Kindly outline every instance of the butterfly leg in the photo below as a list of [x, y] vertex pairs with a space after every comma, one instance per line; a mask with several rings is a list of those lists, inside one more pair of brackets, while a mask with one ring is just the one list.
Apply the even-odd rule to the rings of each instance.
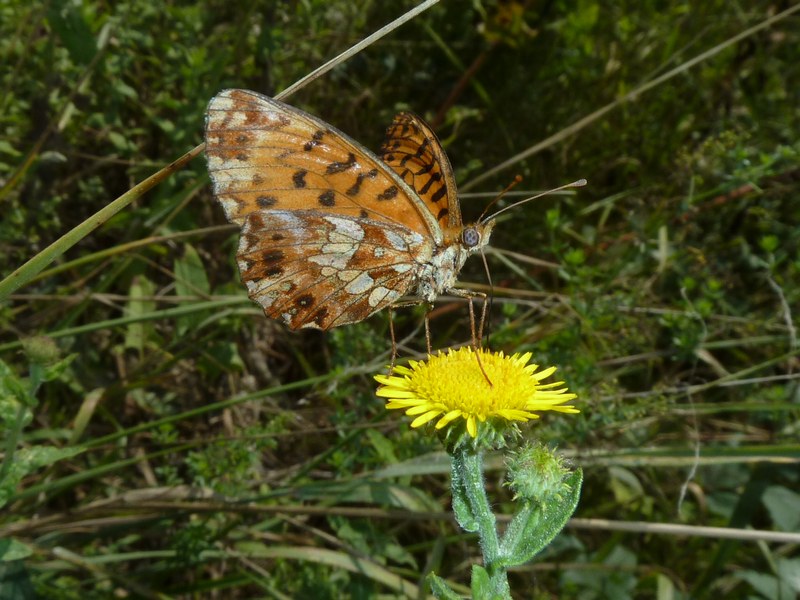
[[[490, 301], [486, 294], [478, 294], [482, 299], [482, 305], [480, 321], [478, 335], [478, 339], [482, 347], [483, 342], [484, 328], [485, 324]], [[489, 334], [487, 334], [487, 347], [489, 344]]]
[[391, 343], [391, 358], [389, 370], [388, 376], [392, 376], [396, 362], [397, 354], [397, 344], [396, 340], [394, 327], [393, 322], [393, 308], [390, 306], [388, 309], [388, 315], [389, 327]]
[[[449, 289], [448, 293], [467, 299], [469, 308], [471, 332], [471, 339], [473, 346], [476, 350], [482, 346], [483, 333], [487, 312], [487, 295], [482, 292], [478, 292], [459, 289]], [[476, 318], [474, 306], [474, 299], [479, 297], [482, 301], [482, 306], [480, 318], [476, 327]]]
[[[494, 386], [490, 378], [489, 378], [481, 361], [480, 353], [484, 324], [486, 313], [487, 297], [485, 293], [458, 289], [451, 289], [447, 292], [467, 299], [469, 308], [472, 344], [479, 367], [485, 379], [490, 386]], [[483, 306], [481, 314], [480, 323], [476, 329], [476, 323], [474, 305], [474, 297], [480, 297], [483, 301]]]
[[432, 351], [431, 337], [430, 326], [430, 321], [429, 317], [431, 310], [430, 312], [430, 308], [426, 313], [424, 318], [425, 334], [427, 349], [427, 353], [430, 358]]
[[426, 304], [427, 309], [425, 315], [424, 322], [427, 353], [430, 357], [432, 351], [431, 334], [430, 329], [429, 316], [433, 306], [421, 299], [413, 299], [393, 303], [390, 307], [389, 315], [390, 329], [392, 344], [392, 367], [394, 367], [397, 351], [396, 341], [393, 327], [392, 312], [393, 308], [417, 306], [421, 304]]

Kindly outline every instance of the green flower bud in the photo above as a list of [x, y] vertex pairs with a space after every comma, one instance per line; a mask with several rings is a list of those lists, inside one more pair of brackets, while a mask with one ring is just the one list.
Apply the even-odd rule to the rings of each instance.
[[45, 336], [34, 336], [21, 340], [24, 351], [31, 363], [46, 366], [53, 364], [59, 360], [61, 353], [60, 349], [52, 338]]
[[570, 492], [570, 486], [564, 481], [571, 473], [570, 469], [564, 465], [564, 460], [549, 449], [539, 444], [535, 445], [527, 444], [517, 451], [509, 454], [506, 460], [506, 464], [508, 472], [508, 484], [514, 493], [514, 499], [522, 499], [545, 505], [551, 501], [561, 501], [562, 497]]

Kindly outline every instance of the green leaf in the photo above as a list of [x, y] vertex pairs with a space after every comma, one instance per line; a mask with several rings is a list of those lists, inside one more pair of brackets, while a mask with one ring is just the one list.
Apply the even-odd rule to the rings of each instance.
[[784, 559], [780, 558], [776, 560], [777, 576], [771, 574], [761, 573], [754, 571], [743, 571], [736, 573], [736, 577], [745, 581], [764, 598], [768, 599], [777, 598], [797, 598], [800, 593], [800, 559]]
[[[511, 600], [510, 592], [505, 584], [506, 580], [505, 576], [500, 579], [496, 578], [494, 582], [484, 567], [476, 564], [472, 566], [471, 577], [471, 590], [472, 598], [476, 600]], [[495, 587], [499, 583], [505, 591], [500, 591]]]
[[777, 561], [777, 565], [778, 577], [789, 586], [796, 598], [800, 593], [800, 558], [790, 558], [792, 559], [779, 558]]
[[41, 467], [50, 466], [60, 460], [73, 457], [83, 452], [85, 448], [78, 446], [66, 447], [62, 448], [38, 445], [19, 449], [15, 455], [15, 462], [16, 470], [26, 475]]
[[455, 517], [461, 528], [468, 532], [473, 533], [478, 531], [478, 521], [476, 515], [473, 513], [463, 478], [456, 464], [456, 460], [454, 458], [451, 470], [452, 506]]
[[44, 164], [55, 165], [63, 164], [68, 162], [67, 157], [62, 153], [55, 151], [49, 150], [51, 151], [45, 151], [40, 154], [38, 159], [40, 163]]
[[471, 579], [471, 590], [473, 598], [490, 598], [491, 594], [491, 583], [490, 578], [486, 570], [481, 566], [476, 564], [472, 566]]
[[113, 87], [116, 92], [123, 96], [133, 100], [139, 100], [139, 95], [136, 89], [129, 85], [123, 81], [117, 79], [113, 81]]
[[0, 153], [7, 154], [14, 157], [18, 157], [22, 155], [22, 153], [15, 149], [8, 141], [4, 140], [0, 140]]
[[175, 286], [178, 295], [192, 296], [209, 294], [211, 290], [203, 262], [195, 248], [190, 244], [185, 244], [183, 248], [183, 255], [175, 261], [175, 273], [176, 277]]
[[578, 469], [565, 479], [566, 489], [560, 501], [552, 501], [542, 505], [528, 504], [512, 520], [501, 542], [501, 564], [506, 567], [521, 565], [528, 562], [558, 535], [574, 512], [579, 501], [582, 482], [582, 470]]
[[34, 600], [39, 598], [30, 581], [29, 573], [23, 561], [19, 560], [5, 562], [0, 562], [0, 590], [2, 600]]
[[444, 579], [440, 578], [434, 573], [430, 573], [427, 578], [427, 580], [435, 597], [446, 600], [462, 600], [462, 597], [454, 592], [447, 584]]
[[415, 512], [429, 513], [440, 509], [438, 503], [425, 491], [416, 486], [401, 485], [386, 481], [372, 481], [364, 479], [358, 479], [353, 481], [341, 482], [319, 482], [297, 487], [295, 491], [296, 495], [306, 501], [312, 500], [342, 503], [368, 503], [395, 508], [399, 508]]
[[4, 539], [0, 539], [0, 562], [6, 562], [23, 559], [33, 554], [31, 547], [13, 538], [6, 538]]
[[[0, 360], [0, 401], [9, 406], [16, 407], [16, 403], [23, 403], [27, 406], [31, 406], [35, 404], [35, 399], [30, 397], [29, 389], [24, 380], [19, 377], [6, 363]], [[16, 410], [15, 407], [13, 412], [8, 414], [15, 414]], [[3, 418], [7, 413], [3, 411]]]
[[541, 518], [540, 505], [536, 502], [525, 502], [521, 509], [516, 513], [508, 526], [501, 542], [501, 555], [508, 558], [502, 559], [502, 564], [508, 565], [523, 564], [516, 561], [518, 556], [525, 554], [525, 548], [529, 547], [536, 538], [536, 530]]
[[112, 130], [108, 132], [108, 138], [112, 145], [119, 151], [124, 151], [129, 148], [129, 143], [125, 136], [120, 133]]
[[395, 464], [399, 461], [394, 450], [394, 442], [377, 430], [373, 429], [369, 429], [365, 432], [367, 437], [367, 438], [381, 460], [386, 464]]
[[80, 11], [81, 4], [63, 0], [50, 2], [47, 14], [47, 19], [54, 33], [59, 37], [69, 53], [73, 61], [78, 64], [88, 64], [97, 52], [95, 37]]
[[[210, 286], [203, 262], [194, 247], [186, 243], [183, 248], [183, 255], [176, 259], [174, 267], [175, 273], [175, 289], [176, 295], [193, 297], [198, 296], [206, 296], [210, 294]], [[178, 334], [183, 334], [198, 327], [207, 316], [203, 311], [183, 316], [178, 319]]]
[[610, 552], [607, 548], [592, 554], [593, 561], [602, 566], [589, 570], [565, 570], [562, 577], [562, 584], [565, 589], [580, 589], [584, 593], [579, 598], [596, 599], [633, 600], [637, 582], [636, 570], [637, 562], [637, 554], [621, 545], [611, 546]]
[[[148, 278], [138, 275], [134, 280], [129, 290], [129, 300], [126, 311], [127, 316], [135, 318], [155, 310], [155, 303], [145, 298], [155, 294], [155, 286]], [[148, 338], [147, 332], [152, 326], [146, 322], [134, 322], [127, 325], [124, 344], [125, 348], [138, 350], [141, 354], [145, 348], [145, 342]]]
[[84, 451], [84, 448], [77, 446], [62, 448], [47, 446], [32, 446], [17, 450], [12, 456], [0, 485], [0, 507], [4, 506], [15, 493], [18, 485], [27, 476], [44, 466], [49, 466], [62, 459], [72, 457]]
[[69, 365], [77, 358], [78, 354], [74, 352], [74, 354], [69, 355], [46, 367], [43, 372], [43, 381], [46, 382], [55, 380], [60, 378], [66, 370]]
[[782, 486], [771, 486], [765, 490], [761, 500], [769, 512], [772, 519], [776, 526], [783, 531], [798, 531], [800, 528], [800, 511], [797, 510], [800, 505], [800, 495]]
[[764, 250], [768, 252], [773, 252], [780, 246], [780, 241], [778, 237], [774, 235], [766, 235], [761, 238], [759, 242], [759, 246]]

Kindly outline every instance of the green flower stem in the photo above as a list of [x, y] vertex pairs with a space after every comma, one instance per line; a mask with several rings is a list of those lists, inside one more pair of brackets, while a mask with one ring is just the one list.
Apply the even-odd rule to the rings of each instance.
[[495, 516], [492, 511], [486, 494], [482, 470], [482, 453], [477, 451], [468, 444], [464, 444], [455, 450], [452, 457], [453, 465], [453, 493], [454, 497], [463, 495], [479, 537], [485, 568], [489, 576], [492, 598], [511, 598], [506, 569], [502, 566], [500, 547]]

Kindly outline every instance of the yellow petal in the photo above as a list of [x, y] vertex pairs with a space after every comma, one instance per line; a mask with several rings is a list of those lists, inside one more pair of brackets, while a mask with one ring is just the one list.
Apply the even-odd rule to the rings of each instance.
[[455, 409], [457, 410], [452, 410], [447, 413], [438, 421], [436, 425], [436, 429], [440, 429], [459, 417], [463, 414], [461, 410]]
[[470, 415], [467, 419], [467, 430], [471, 437], [475, 438], [477, 434], [477, 428], [474, 415]]
[[376, 391], [376, 395], [380, 397], [399, 398], [413, 398], [418, 396], [417, 392], [410, 390], [403, 390], [391, 387], [381, 387]]
[[427, 423], [433, 419], [440, 414], [438, 411], [430, 411], [416, 418], [411, 424], [411, 428], [416, 428]]

